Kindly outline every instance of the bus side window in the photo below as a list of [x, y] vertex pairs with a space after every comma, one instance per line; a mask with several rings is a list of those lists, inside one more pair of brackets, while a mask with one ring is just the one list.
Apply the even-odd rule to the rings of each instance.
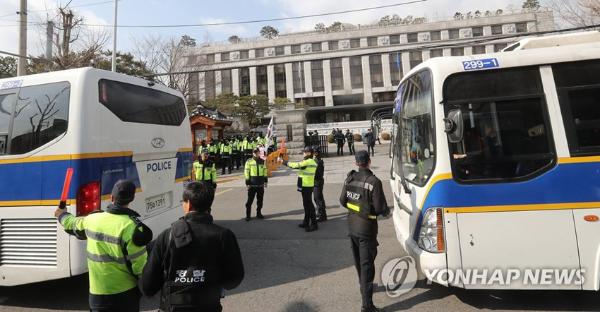
[[558, 94], [570, 151], [572, 156], [581, 156], [600, 155], [600, 74], [600, 60], [593, 60], [591, 61], [585, 61], [557, 64], [552, 66]]

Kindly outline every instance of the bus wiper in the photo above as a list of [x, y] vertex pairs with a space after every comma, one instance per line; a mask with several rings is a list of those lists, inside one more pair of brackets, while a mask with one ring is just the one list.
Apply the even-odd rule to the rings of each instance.
[[408, 184], [408, 182], [407, 184], [406, 179], [402, 173], [400, 180], [401, 184], [402, 185], [404, 190], [406, 194], [410, 194], [413, 192], [409, 189]]

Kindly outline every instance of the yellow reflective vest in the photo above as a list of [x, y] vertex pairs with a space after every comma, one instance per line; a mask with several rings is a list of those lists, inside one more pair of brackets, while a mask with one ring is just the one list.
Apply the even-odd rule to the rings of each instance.
[[302, 182], [302, 187], [314, 187], [315, 175], [317, 167], [317, 164], [312, 157], [299, 162], [290, 162], [287, 164], [289, 168], [295, 169], [299, 169], [298, 175]]
[[268, 182], [268, 172], [263, 160], [258, 160], [258, 161], [253, 158], [246, 160], [244, 173], [246, 182], [246, 185], [251, 186], [262, 186]]
[[207, 163], [201, 162], [196, 160], [193, 164], [193, 168], [195, 175], [195, 181], [212, 181], [212, 183], [216, 184], [217, 177], [217, 173], [215, 164], [211, 162]]
[[137, 277], [141, 275], [147, 260], [146, 246], [137, 246], [131, 240], [136, 227], [135, 223], [128, 215], [103, 212], [101, 213], [94, 213], [84, 217], [75, 217], [69, 213], [65, 213], [59, 217], [59, 221], [66, 230], [85, 232], [87, 239], [87, 262], [89, 273], [89, 293], [96, 295], [112, 295], [127, 291], [137, 286]]

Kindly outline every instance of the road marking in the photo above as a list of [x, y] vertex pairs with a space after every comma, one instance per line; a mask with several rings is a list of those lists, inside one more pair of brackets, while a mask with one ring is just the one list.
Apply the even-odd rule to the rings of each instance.
[[232, 190], [233, 189], [226, 189], [226, 190], [216, 193], [215, 196], [218, 196]]

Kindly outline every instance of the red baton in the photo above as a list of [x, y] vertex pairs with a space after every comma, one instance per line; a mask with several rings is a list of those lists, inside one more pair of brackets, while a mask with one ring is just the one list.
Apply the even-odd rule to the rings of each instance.
[[72, 177], [73, 173], [73, 168], [68, 168], [66, 172], [65, 180], [64, 181], [63, 188], [60, 200], [59, 208], [64, 209], [66, 208], [66, 203], [68, 195]]

